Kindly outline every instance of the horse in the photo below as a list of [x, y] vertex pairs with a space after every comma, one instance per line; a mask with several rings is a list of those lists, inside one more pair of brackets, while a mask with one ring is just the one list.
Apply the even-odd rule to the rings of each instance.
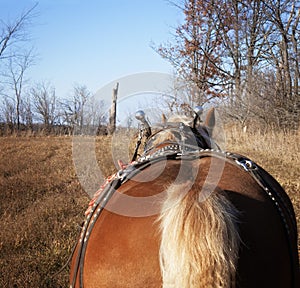
[[[215, 113], [213, 107], [208, 113], [203, 123], [198, 114], [193, 118], [177, 117], [162, 125], [155, 133], [146, 122], [143, 112], [139, 113], [137, 118], [145, 124], [141, 130], [140, 139], [146, 135], [145, 145], [143, 154], [136, 153], [132, 163], [121, 165], [122, 169], [108, 179], [95, 195], [91, 202], [72, 258], [70, 270], [70, 287], [92, 288], [121, 287], [175, 288], [226, 287], [248, 288], [259, 287], [300, 287], [299, 264], [297, 245], [297, 228], [295, 214], [290, 199], [277, 181], [261, 167], [250, 159], [242, 155], [222, 151], [211, 137], [215, 122]], [[138, 140], [137, 151], [141, 142]]]

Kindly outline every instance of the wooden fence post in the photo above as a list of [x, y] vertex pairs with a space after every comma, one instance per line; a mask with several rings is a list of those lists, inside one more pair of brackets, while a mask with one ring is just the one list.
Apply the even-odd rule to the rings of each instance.
[[108, 131], [111, 136], [115, 131], [116, 127], [116, 113], [117, 97], [119, 85], [118, 81], [115, 88], [113, 88], [112, 101], [110, 112], [109, 121], [109, 127]]

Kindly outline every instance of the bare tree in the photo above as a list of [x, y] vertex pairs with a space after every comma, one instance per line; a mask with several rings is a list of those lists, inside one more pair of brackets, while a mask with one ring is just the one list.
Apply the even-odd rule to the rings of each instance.
[[35, 111], [37, 115], [38, 119], [42, 121], [44, 126], [47, 131], [50, 131], [58, 117], [57, 104], [57, 100], [55, 90], [53, 86], [48, 83], [42, 82], [33, 87], [30, 92], [32, 96], [33, 102], [33, 106], [35, 107]]
[[14, 55], [18, 55], [18, 44], [29, 41], [29, 34], [26, 28], [31, 25], [33, 18], [37, 16], [34, 12], [38, 4], [37, 3], [23, 13], [15, 20], [13, 22], [5, 21], [4, 19], [0, 19], [0, 60], [1, 60], [13, 57]]
[[33, 128], [34, 116], [34, 112], [32, 106], [32, 102], [30, 96], [31, 95], [25, 95], [27, 96], [22, 99], [21, 115], [21, 119], [25, 126], [26, 126], [27, 130], [32, 130]]
[[5, 127], [7, 132], [11, 133], [12, 132], [16, 122], [15, 115], [15, 104], [12, 98], [7, 97], [3, 99], [1, 107], [1, 112], [2, 116], [1, 117], [5, 123]]
[[212, 3], [205, 1], [185, 0], [182, 6], [172, 3], [181, 9], [185, 16], [185, 22], [175, 30], [174, 39], [174, 43], [168, 43], [157, 48], [153, 47], [161, 56], [169, 61], [175, 68], [178, 76], [185, 80], [190, 86], [189, 90], [193, 92], [189, 105], [202, 103], [216, 97], [220, 97], [224, 88], [224, 80], [228, 75], [226, 70], [222, 68], [221, 58], [222, 52], [220, 44], [221, 44], [219, 31], [213, 23], [212, 15], [208, 12]]
[[[265, 119], [266, 112], [281, 116], [276, 119], [276, 123], [298, 123], [300, 107], [299, 90], [299, 65], [300, 61], [299, 48], [299, 39], [300, 5], [298, 0], [269, 0], [265, 1], [257, 0], [185, 0], [181, 8], [185, 16], [185, 22], [177, 28], [174, 38], [174, 42], [166, 46], [160, 46], [158, 52], [174, 66], [178, 74], [187, 75], [186, 79], [189, 79], [206, 99], [210, 99], [210, 94], [227, 96], [224, 102], [231, 116], [243, 123], [247, 122], [250, 118]], [[284, 121], [288, 117], [293, 121]], [[262, 89], [261, 85], [266, 85]]]
[[[5, 113], [7, 117], [5, 117], [13, 127], [15, 129], [20, 130], [23, 117], [26, 123], [26, 118], [30, 113], [25, 112], [29, 108], [27, 100], [23, 99], [23, 89], [26, 82], [25, 74], [27, 70], [33, 63], [34, 57], [32, 49], [26, 50], [24, 48], [24, 43], [30, 41], [30, 34], [28, 28], [32, 23], [33, 18], [37, 16], [34, 12], [37, 6], [37, 3], [23, 13], [16, 19], [12, 21], [0, 19], [0, 58], [1, 74], [0, 72], [1, 95], [3, 99]], [[8, 116], [7, 112], [12, 113], [12, 108], [13, 110], [14, 117]], [[27, 113], [27, 116], [22, 116], [22, 112]]]
[[64, 123], [71, 126], [76, 129], [75, 133], [83, 133], [83, 130], [85, 122], [85, 113], [87, 106], [87, 104], [91, 95], [91, 94], [85, 85], [75, 85], [73, 91], [72, 99], [66, 99], [61, 102], [62, 112], [63, 110]]
[[88, 91], [87, 87], [83, 85], [76, 85], [74, 88], [74, 93], [73, 95], [74, 103], [77, 103], [77, 111], [76, 115], [77, 121], [77, 125], [82, 128], [86, 123], [85, 122], [85, 115], [87, 104], [91, 95], [90, 91]]
[[105, 125], [107, 121], [107, 116], [104, 109], [104, 101], [102, 100], [97, 99], [93, 96], [90, 96], [85, 108], [85, 113], [84, 111], [85, 117], [85, 124], [88, 126], [93, 127], [97, 127], [103, 125]]
[[[10, 89], [9, 93], [13, 95], [11, 98], [13, 98], [15, 110], [16, 120], [16, 126], [17, 130], [20, 130], [21, 118], [22, 99], [23, 93], [23, 89], [26, 82], [25, 73], [28, 68], [33, 64], [33, 58], [31, 51], [30, 51], [22, 56], [9, 59], [8, 70], [4, 75], [6, 79], [6, 83]], [[6, 93], [6, 98], [8, 97]]]
[[294, 94], [299, 96], [300, 92], [299, 88], [300, 82], [300, 56], [299, 45], [300, 31], [299, 27], [300, 17], [300, 7], [298, 7], [298, 12], [295, 11], [296, 15], [297, 15], [294, 21], [291, 25], [291, 39], [293, 52], [292, 53], [292, 58], [294, 61]]
[[[277, 86], [280, 87], [280, 92], [284, 98], [284, 99], [294, 97], [292, 96], [299, 93], [298, 89], [299, 85], [299, 62], [300, 56], [298, 51], [299, 41], [299, 32], [300, 5], [299, 1], [291, 0], [281, 1], [269, 0], [265, 2], [265, 14], [268, 20], [275, 28], [272, 34], [267, 37], [269, 50], [267, 55], [276, 69], [278, 81]], [[293, 73], [295, 77], [293, 80]]]

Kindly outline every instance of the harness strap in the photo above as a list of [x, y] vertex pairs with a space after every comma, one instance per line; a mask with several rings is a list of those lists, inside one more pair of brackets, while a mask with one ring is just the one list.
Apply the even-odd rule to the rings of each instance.
[[249, 159], [243, 156], [236, 154], [230, 154], [235, 163], [241, 167], [251, 175], [252, 177], [263, 190], [271, 200], [280, 217], [282, 223], [285, 231], [285, 234], [289, 248], [290, 261], [291, 265], [293, 288], [298, 281], [299, 275], [299, 263], [297, 241], [297, 227], [296, 218], [291, 201], [288, 197], [281, 193], [267, 181], [265, 173], [267, 173], [263, 169]]
[[[251, 175], [252, 177], [265, 192], [269, 197], [275, 205], [277, 210], [281, 216], [285, 227], [288, 234], [290, 234], [289, 226], [287, 222], [291, 225], [294, 231], [298, 230], [297, 229], [297, 225], [295, 215], [293, 211], [292, 205], [290, 201], [286, 196], [286, 198], [273, 187], [271, 185], [266, 179], [263, 174], [263, 169], [251, 160], [245, 157], [238, 154], [231, 154], [231, 156], [235, 162]], [[284, 210], [288, 215], [289, 221], [287, 221], [286, 216], [283, 214]]]
[[89, 237], [97, 219], [107, 203], [116, 190], [120, 187], [121, 183], [120, 179], [116, 178], [111, 182], [107, 185], [103, 191], [96, 200], [93, 206], [91, 211], [87, 217], [82, 228], [82, 231], [80, 235], [79, 242], [78, 252], [74, 268], [75, 272], [72, 279], [72, 283], [70, 287], [71, 288], [75, 287], [76, 281], [79, 275], [79, 288], [83, 288], [83, 271], [84, 259]]

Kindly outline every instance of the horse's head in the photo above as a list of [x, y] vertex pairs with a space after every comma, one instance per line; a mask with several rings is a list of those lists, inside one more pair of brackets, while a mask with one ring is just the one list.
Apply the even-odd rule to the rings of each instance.
[[167, 151], [185, 153], [189, 151], [194, 151], [204, 149], [219, 149], [211, 137], [213, 129], [215, 125], [215, 117], [214, 108], [211, 108], [208, 112], [203, 124], [200, 118], [202, 111], [202, 107], [197, 107], [194, 118], [180, 115], [174, 115], [167, 120], [163, 115], [162, 124], [156, 127], [151, 127], [146, 120], [143, 110], [136, 113], [136, 117], [141, 123], [140, 135], [133, 158], [134, 161], [137, 156], [137, 151], [143, 137], [146, 137], [143, 156], [148, 155], [158, 154], [163, 151]]

